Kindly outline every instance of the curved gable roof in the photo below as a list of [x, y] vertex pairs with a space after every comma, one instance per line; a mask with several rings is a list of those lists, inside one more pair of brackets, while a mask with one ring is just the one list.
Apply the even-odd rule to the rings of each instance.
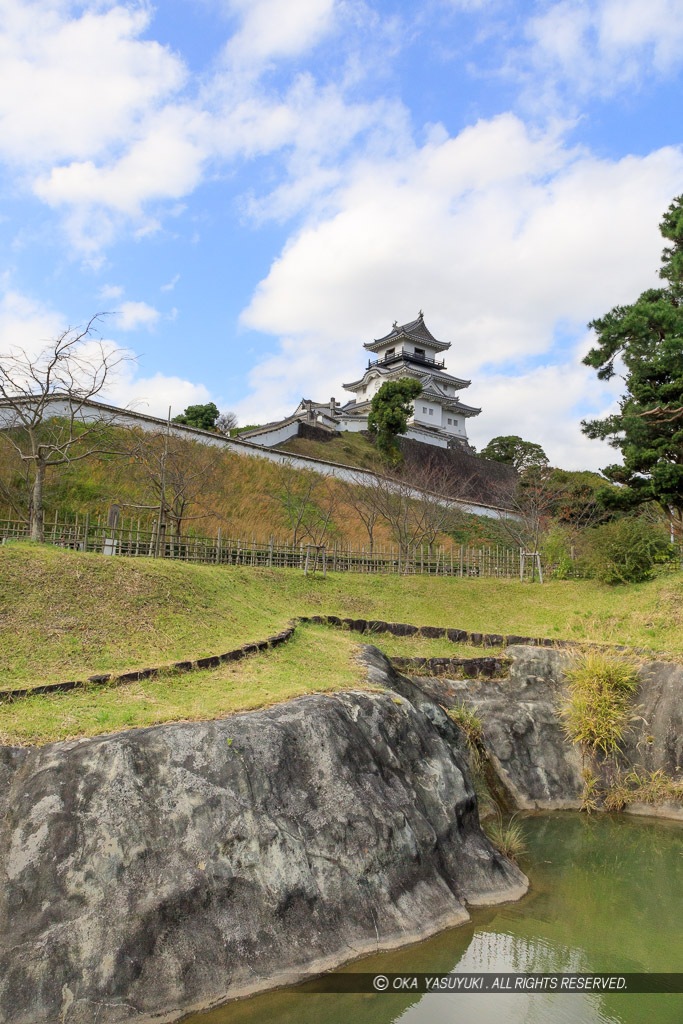
[[376, 351], [393, 341], [401, 338], [415, 342], [425, 344], [438, 351], [443, 351], [450, 348], [450, 343], [440, 341], [434, 337], [425, 324], [423, 315], [421, 311], [417, 319], [409, 323], [400, 326], [396, 324], [388, 334], [379, 339], [364, 344], [365, 350]]

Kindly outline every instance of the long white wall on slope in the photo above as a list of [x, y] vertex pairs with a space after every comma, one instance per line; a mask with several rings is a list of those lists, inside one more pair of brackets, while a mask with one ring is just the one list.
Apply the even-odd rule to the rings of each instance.
[[[233, 451], [239, 455], [263, 458], [275, 463], [291, 465], [296, 468], [312, 470], [325, 476], [331, 476], [354, 483], [372, 482], [377, 478], [371, 471], [307, 456], [289, 453], [237, 438], [227, 438], [221, 435], [189, 426], [170, 422], [170, 434]], [[84, 422], [93, 422], [101, 420], [114, 425], [133, 426], [156, 433], [165, 432], [167, 428], [167, 420], [132, 410], [119, 408], [95, 401], [89, 401], [81, 405], [78, 420]], [[510, 514], [504, 509], [495, 505], [477, 504], [459, 499], [443, 497], [450, 504], [456, 504], [466, 512], [487, 517], [498, 518]], [[71, 414], [67, 401], [55, 397], [45, 409], [45, 416], [67, 417]], [[16, 416], [8, 402], [4, 401], [0, 403], [0, 428], [8, 428], [16, 424]], [[422, 493], [419, 489], [414, 489], [413, 493], [417, 498]]]

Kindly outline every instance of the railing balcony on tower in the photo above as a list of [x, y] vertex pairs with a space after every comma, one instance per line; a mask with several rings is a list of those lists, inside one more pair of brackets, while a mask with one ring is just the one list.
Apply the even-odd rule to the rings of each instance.
[[445, 368], [445, 361], [436, 359], [417, 353], [403, 350], [396, 353], [384, 356], [385, 357], [368, 361], [368, 367], [385, 365], [402, 360], [418, 363], [439, 369]]

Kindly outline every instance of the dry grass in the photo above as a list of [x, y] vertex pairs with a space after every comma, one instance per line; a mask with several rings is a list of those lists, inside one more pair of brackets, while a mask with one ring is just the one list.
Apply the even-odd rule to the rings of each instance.
[[319, 441], [301, 438], [294, 438], [277, 447], [285, 451], [350, 466], [373, 469], [379, 462], [377, 449], [366, 436], [361, 433], [347, 431], [342, 433], [340, 437], [331, 439], [327, 441]]
[[666, 802], [679, 803], [683, 804], [683, 777], [672, 778], [661, 769], [650, 771], [635, 768], [620, 775], [612, 784], [606, 793], [604, 799], [606, 810], [619, 811], [634, 803], [642, 803], [657, 805]]

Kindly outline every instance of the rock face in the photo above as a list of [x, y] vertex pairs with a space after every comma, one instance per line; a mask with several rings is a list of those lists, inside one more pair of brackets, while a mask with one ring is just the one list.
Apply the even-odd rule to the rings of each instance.
[[625, 737], [624, 752], [627, 759], [631, 764], [643, 766], [646, 770], [653, 771], [661, 769], [673, 776], [683, 763], [683, 666], [666, 662], [647, 662], [640, 667], [640, 686], [635, 700], [637, 717]]
[[[564, 673], [571, 656], [571, 652], [532, 646], [510, 646], [505, 653], [512, 661], [508, 677], [503, 679], [440, 679], [421, 677], [415, 680], [425, 693], [446, 707], [463, 702], [475, 709], [483, 724], [483, 743], [500, 785], [507, 794], [512, 806], [521, 809], [568, 809], [581, 807], [583, 787], [583, 761], [580, 748], [567, 737], [558, 713], [567, 694]], [[633, 700], [635, 720], [625, 734], [622, 752], [618, 759], [623, 768], [635, 766], [646, 771], [662, 770], [672, 777], [683, 762], [683, 667], [667, 662], [644, 662], [639, 668], [640, 686]], [[632, 808], [635, 812], [681, 818], [681, 808], [667, 803], [658, 809], [637, 805]]]
[[[308, 696], [268, 709], [210, 722], [174, 724], [34, 748], [0, 748], [0, 874], [5, 880], [0, 909], [0, 1019], [6, 1024], [114, 1024], [121, 1021], [168, 1021], [231, 997], [297, 980], [302, 974], [331, 968], [362, 954], [411, 942], [468, 919], [467, 906], [519, 899], [528, 885], [521, 872], [494, 850], [481, 831], [459, 731], [433, 702], [413, 688], [413, 700], [391, 691]], [[368, 655], [370, 675], [377, 683], [401, 683], [377, 651]]]
[[568, 657], [567, 653], [546, 648], [510, 646], [505, 653], [513, 661], [505, 679], [483, 679], [441, 680], [425, 677], [416, 680], [424, 691], [446, 706], [464, 703], [475, 709], [483, 724], [483, 744], [497, 776], [497, 781], [507, 794], [510, 805], [522, 809], [567, 809], [580, 807], [583, 785], [581, 756], [578, 748], [568, 741], [558, 717], [558, 708], [565, 691], [563, 676]]

